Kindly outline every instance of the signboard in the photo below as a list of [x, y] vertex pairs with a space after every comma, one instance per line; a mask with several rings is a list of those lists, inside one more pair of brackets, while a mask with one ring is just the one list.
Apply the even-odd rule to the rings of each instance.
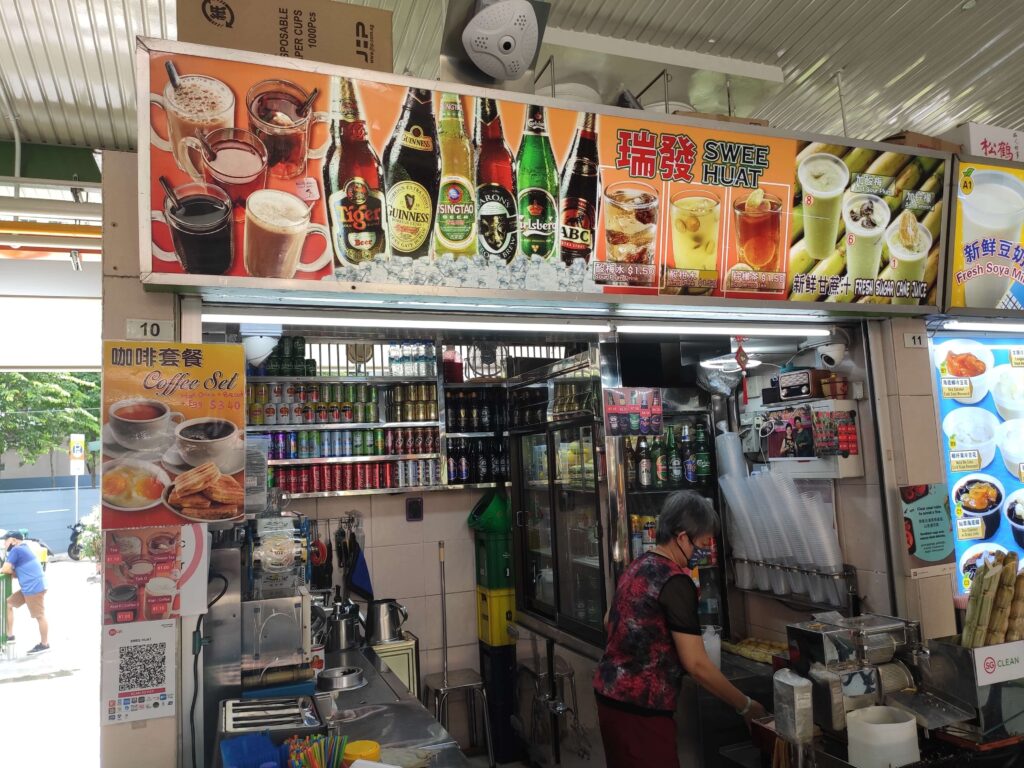
[[182, 41], [355, 67], [384, 72], [392, 72], [392, 11], [363, 7], [328, 0], [179, 0], [177, 7], [178, 40]]
[[103, 356], [103, 403], [102, 526], [103, 530], [181, 525], [186, 522], [205, 522], [241, 519], [244, 509], [245, 356], [241, 345], [155, 342], [104, 341]]
[[979, 556], [985, 552], [1014, 551], [1024, 557], [1024, 372], [1024, 338], [970, 338], [939, 333], [932, 341], [931, 360], [935, 378], [939, 416], [957, 570], [955, 578], [958, 594], [968, 593]]
[[[193, 525], [109, 531], [105, 531], [104, 556], [104, 599], [103, 624], [119, 624], [140, 621], [154, 621], [206, 613], [206, 582], [208, 566], [205, 525]], [[203, 589], [194, 589], [197, 584]]]
[[959, 162], [956, 183], [956, 201], [948, 284], [949, 308], [1024, 310], [1024, 243], [1021, 235], [1024, 224], [1024, 167], [967, 160]]
[[663, 430], [663, 405], [661, 388], [605, 388], [604, 418], [606, 434], [610, 436], [618, 436], [661, 435]]
[[69, 447], [68, 451], [70, 468], [70, 474], [73, 476], [80, 476], [86, 473], [85, 459], [86, 453], [86, 443], [84, 434], [71, 434], [69, 438]]
[[1013, 642], [979, 648], [974, 650], [975, 670], [979, 687], [997, 683], [1008, 682], [1024, 678], [1024, 641]]
[[[226, 62], [212, 49], [160, 43], [166, 50], [142, 49], [139, 70], [154, 109], [140, 112], [143, 204], [143, 280], [173, 284], [229, 286], [240, 278], [258, 278], [261, 286], [298, 289], [307, 280], [323, 291], [454, 290], [499, 297], [517, 292], [546, 293], [562, 301], [629, 296], [664, 297], [662, 304], [708, 299], [843, 304], [855, 302], [867, 312], [895, 305], [934, 304], [941, 246], [945, 162], [939, 153], [901, 147], [814, 143], [754, 129], [686, 125], [672, 118], [595, 106], [595, 112], [577, 112], [540, 97], [527, 104], [506, 93], [464, 95], [465, 88], [359, 72], [242, 54]], [[169, 66], [180, 76], [177, 89], [169, 81]]]
[[905, 547], [909, 572], [914, 579], [922, 576], [921, 569], [942, 566], [954, 562], [954, 545], [949, 502], [948, 489], [945, 484], [903, 485], [899, 490], [904, 523]]
[[103, 630], [101, 648], [101, 699], [107, 706], [101, 709], [101, 725], [127, 722], [173, 716], [175, 712], [176, 685], [175, 679], [177, 621], [146, 621], [108, 627]]
[[948, 132], [944, 137], [962, 145], [964, 154], [1005, 161], [1020, 162], [1024, 161], [1024, 134], [1016, 130], [972, 122], [967, 122]]

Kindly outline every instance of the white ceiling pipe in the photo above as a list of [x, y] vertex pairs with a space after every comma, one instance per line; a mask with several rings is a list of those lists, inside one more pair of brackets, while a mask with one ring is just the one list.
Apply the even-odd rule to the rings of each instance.
[[23, 217], [63, 218], [80, 220], [97, 221], [102, 221], [102, 203], [77, 203], [70, 201], [17, 197], [0, 196], [0, 215]]

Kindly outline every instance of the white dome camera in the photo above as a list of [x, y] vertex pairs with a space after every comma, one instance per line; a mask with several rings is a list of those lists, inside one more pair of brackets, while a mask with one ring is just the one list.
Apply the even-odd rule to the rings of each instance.
[[535, 11], [527, 0], [478, 0], [475, 13], [462, 32], [462, 42], [471, 60], [481, 71], [497, 80], [517, 80], [526, 73], [537, 51], [539, 36], [538, 22]]
[[829, 343], [818, 347], [816, 353], [816, 358], [817, 367], [832, 370], [836, 369], [846, 357], [847, 347], [845, 343]]

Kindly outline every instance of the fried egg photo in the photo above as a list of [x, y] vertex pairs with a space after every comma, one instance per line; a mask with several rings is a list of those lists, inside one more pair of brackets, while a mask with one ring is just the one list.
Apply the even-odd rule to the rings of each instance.
[[147, 509], [160, 503], [164, 489], [170, 484], [170, 478], [160, 467], [148, 462], [127, 459], [108, 463], [103, 467], [102, 488], [102, 497], [105, 504], [116, 509], [130, 511]]

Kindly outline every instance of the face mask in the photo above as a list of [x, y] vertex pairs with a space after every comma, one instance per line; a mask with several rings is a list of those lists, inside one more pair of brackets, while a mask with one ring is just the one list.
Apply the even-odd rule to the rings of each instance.
[[[692, 553], [688, 560], [687, 565], [691, 570], [697, 568], [700, 562], [706, 559], [710, 556], [710, 548], [696, 546], [691, 538]], [[677, 545], [682, 553], [682, 548], [677, 539]]]

